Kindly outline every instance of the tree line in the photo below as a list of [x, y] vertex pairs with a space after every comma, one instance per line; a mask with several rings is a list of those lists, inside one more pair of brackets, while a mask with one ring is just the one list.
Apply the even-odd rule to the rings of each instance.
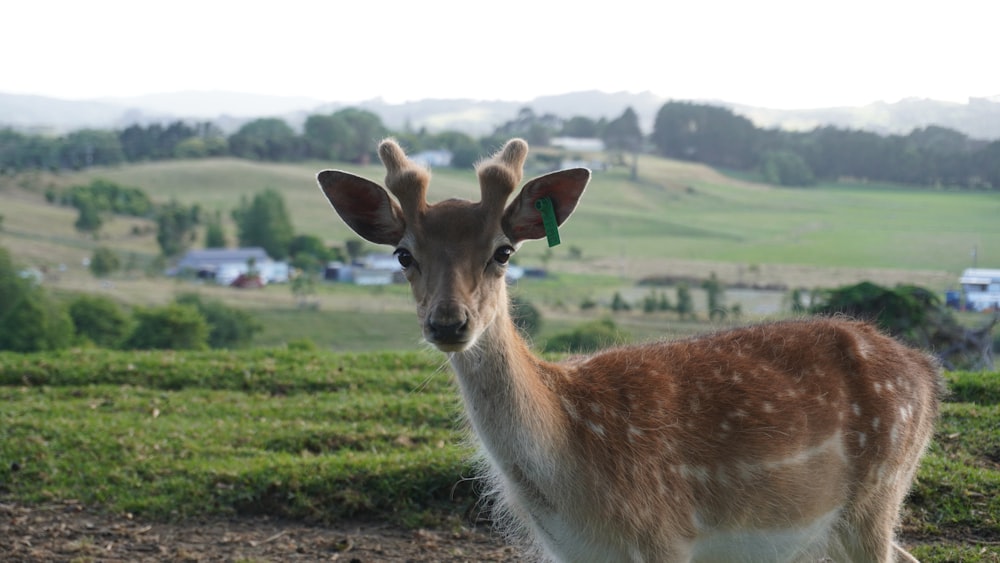
[[667, 157], [700, 162], [713, 166], [737, 170], [758, 172], [770, 184], [808, 186], [819, 179], [832, 180], [847, 178], [859, 180], [930, 186], [948, 186], [979, 189], [1000, 189], [1000, 141], [991, 142], [972, 139], [957, 131], [937, 126], [916, 129], [906, 135], [881, 135], [867, 131], [844, 129], [828, 126], [802, 132], [758, 128], [749, 120], [725, 108], [691, 103], [669, 102], [658, 111], [650, 141], [659, 154]]
[[652, 130], [647, 136], [640, 128], [638, 115], [629, 107], [617, 118], [561, 117], [524, 108], [514, 118], [495, 127], [492, 133], [478, 139], [457, 131], [432, 132], [405, 126], [403, 131], [390, 131], [375, 113], [355, 107], [307, 117], [300, 134], [281, 118], [253, 119], [228, 136], [211, 122], [134, 125], [114, 131], [87, 129], [53, 137], [0, 129], [0, 173], [14, 173], [26, 170], [76, 170], [88, 167], [170, 159], [226, 156], [265, 161], [296, 161], [311, 159], [363, 163], [373, 160], [375, 141], [392, 133], [412, 152], [428, 149], [447, 149], [453, 154], [452, 167], [467, 168], [511, 136], [521, 136], [536, 146], [546, 146], [556, 136], [601, 138], [608, 150], [621, 156], [632, 154], [633, 177], [637, 174], [634, 155], [645, 152], [753, 174], [776, 185], [807, 186], [822, 180], [843, 179], [979, 189], [1000, 189], [1000, 141], [975, 140], [957, 131], [937, 126], [920, 127], [905, 135], [887, 135], [828, 126], [800, 132], [761, 128], [724, 107], [686, 102], [666, 102], [658, 111]]

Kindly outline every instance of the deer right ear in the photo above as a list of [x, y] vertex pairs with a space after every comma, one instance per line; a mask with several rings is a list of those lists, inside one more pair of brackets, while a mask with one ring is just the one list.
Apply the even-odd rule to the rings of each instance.
[[395, 246], [403, 238], [405, 227], [402, 210], [381, 186], [367, 179], [340, 170], [325, 170], [318, 174], [317, 179], [322, 190], [338, 214], [350, 228], [363, 238], [374, 243]]
[[546, 236], [541, 212], [535, 207], [535, 202], [543, 198], [550, 198], [557, 225], [561, 225], [573, 212], [590, 178], [590, 171], [583, 168], [574, 168], [555, 172], [530, 180], [505, 210], [502, 220], [502, 227], [509, 238], [516, 243], [525, 240], [539, 239]]

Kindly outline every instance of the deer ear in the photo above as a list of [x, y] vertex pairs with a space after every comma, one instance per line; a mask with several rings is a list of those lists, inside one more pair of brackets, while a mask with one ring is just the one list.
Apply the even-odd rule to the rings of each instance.
[[317, 179], [321, 188], [336, 211], [348, 226], [364, 239], [377, 244], [396, 245], [402, 239], [405, 229], [402, 210], [381, 186], [371, 181], [349, 173], [337, 170], [325, 170], [318, 174]]
[[541, 213], [535, 206], [536, 201], [543, 198], [550, 198], [556, 216], [557, 224], [561, 225], [574, 210], [590, 178], [590, 171], [583, 168], [575, 168], [555, 172], [536, 178], [528, 182], [506, 209], [502, 221], [502, 227], [506, 235], [515, 243], [525, 240], [539, 239], [546, 236]]

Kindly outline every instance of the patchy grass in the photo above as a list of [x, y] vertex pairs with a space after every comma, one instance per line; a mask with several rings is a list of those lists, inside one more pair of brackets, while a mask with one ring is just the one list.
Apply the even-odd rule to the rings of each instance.
[[[347, 354], [277, 349], [230, 352], [117, 352], [87, 349], [45, 354], [0, 354], [0, 495], [28, 504], [72, 499], [115, 512], [128, 512], [160, 520], [181, 520], [207, 515], [268, 514], [309, 521], [329, 522], [350, 518], [377, 519], [411, 526], [448, 525], [476, 505], [475, 485], [464, 447], [456, 397], [443, 357], [432, 352]], [[1000, 528], [1000, 374], [954, 373], [947, 376], [952, 393], [944, 408], [936, 438], [920, 470], [904, 516], [904, 531], [916, 555], [925, 561], [995, 561]]]

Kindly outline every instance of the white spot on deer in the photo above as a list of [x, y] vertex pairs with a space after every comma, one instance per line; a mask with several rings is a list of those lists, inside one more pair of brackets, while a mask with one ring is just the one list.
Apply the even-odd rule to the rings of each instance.
[[560, 400], [564, 410], [565, 410], [570, 418], [575, 421], [580, 421], [580, 416], [575, 406], [565, 397], [561, 397]]
[[859, 432], [858, 435], [858, 443], [860, 448], [864, 448], [867, 440], [867, 435], [863, 432]]
[[880, 425], [880, 418], [878, 417], [873, 417], [872, 422], [871, 420], [872, 430], [877, 431]]
[[861, 410], [860, 406], [856, 403], [852, 403], [851, 406], [852, 411], [855, 417], [856, 416], [860, 416], [861, 414]]
[[731, 430], [731, 426], [728, 422], [724, 421], [720, 424], [720, 429], [725, 433], [727, 433]]
[[767, 413], [771, 413], [775, 412], [775, 409], [772, 403], [766, 401], [762, 403], [762, 408], [763, 412]]
[[635, 438], [643, 436], [643, 432], [639, 429], [634, 426], [629, 425], [627, 432], [627, 438], [631, 444], [633, 443]]
[[604, 438], [606, 433], [604, 428], [601, 424], [591, 421], [587, 421], [586, 424], [590, 430], [600, 438]]

